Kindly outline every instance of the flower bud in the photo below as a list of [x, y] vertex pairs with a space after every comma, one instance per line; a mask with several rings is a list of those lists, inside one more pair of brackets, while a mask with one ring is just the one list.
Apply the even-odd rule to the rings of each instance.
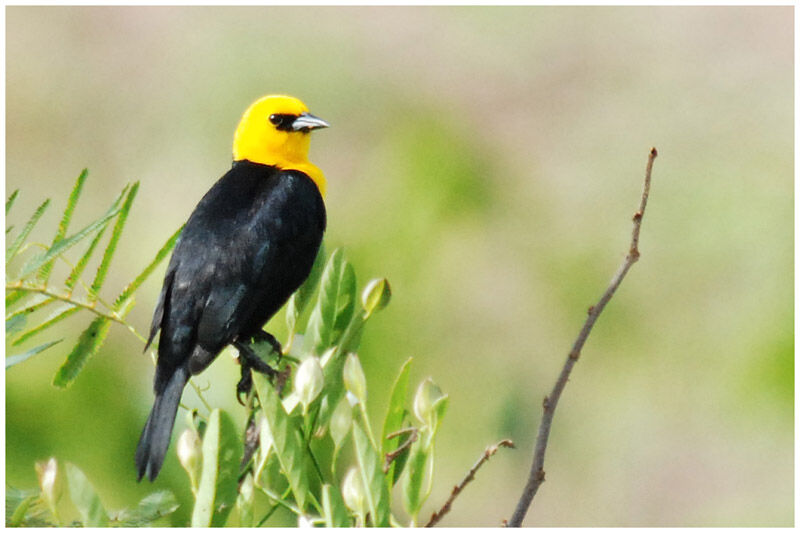
[[414, 413], [420, 422], [430, 427], [434, 426], [436, 415], [436, 404], [446, 397], [438, 386], [433, 382], [431, 378], [427, 378], [419, 386], [414, 399], [413, 407]]
[[176, 448], [178, 457], [181, 464], [189, 476], [192, 490], [195, 492], [199, 485], [199, 478], [202, 465], [202, 443], [197, 433], [192, 426], [184, 430], [179, 437]]
[[313, 523], [309, 517], [303, 514], [299, 514], [301, 515], [298, 515], [298, 520], [297, 527], [300, 528], [314, 528]]
[[330, 433], [336, 447], [338, 448], [349, 432], [352, 422], [352, 407], [346, 399], [342, 399], [332, 413], [329, 425]]
[[55, 458], [51, 457], [47, 462], [37, 462], [35, 466], [42, 494], [51, 508], [53, 508], [57, 500], [56, 484], [57, 478], [57, 463]]
[[391, 288], [386, 278], [372, 279], [365, 287], [361, 295], [362, 304], [365, 310], [369, 314], [381, 310], [387, 306], [391, 298]]
[[357, 467], [351, 467], [344, 479], [342, 485], [342, 495], [345, 505], [354, 512], [360, 515], [365, 514], [365, 496], [362, 481]]
[[366, 383], [366, 379], [358, 357], [355, 353], [350, 353], [347, 358], [344, 364], [343, 377], [346, 390], [351, 393], [362, 405], [366, 404], [367, 387]]
[[299, 365], [294, 381], [294, 390], [303, 406], [304, 413], [307, 412], [308, 407], [317, 397], [323, 388], [324, 380], [322, 369], [319, 359], [314, 356], [309, 356]]

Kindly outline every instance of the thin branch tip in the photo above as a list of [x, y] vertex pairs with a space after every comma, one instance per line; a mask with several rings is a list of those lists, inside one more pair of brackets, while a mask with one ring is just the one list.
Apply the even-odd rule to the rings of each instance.
[[474, 480], [477, 470], [492, 456], [497, 452], [500, 447], [515, 448], [514, 442], [509, 439], [505, 439], [495, 444], [488, 446], [477, 461], [468, 472], [459, 484], [454, 486], [450, 495], [447, 500], [441, 508], [433, 513], [424, 527], [432, 527], [438, 523], [450, 510], [455, 499], [463, 490], [467, 484]]
[[649, 194], [653, 163], [658, 154], [657, 148], [652, 147], [649, 153], [639, 208], [633, 216], [633, 228], [630, 245], [626, 257], [603, 294], [595, 305], [589, 307], [586, 319], [564, 363], [561, 371], [549, 395], [545, 396], [543, 403], [544, 412], [539, 425], [534, 451], [533, 462], [530, 469], [527, 481], [511, 518], [503, 525], [520, 528], [539, 486], [545, 481], [544, 460], [554, 414], [560, 397], [568, 381], [573, 368], [579, 358], [583, 347], [596, 321], [607, 304], [611, 299], [632, 265], [637, 262], [640, 256], [638, 245], [640, 230]]

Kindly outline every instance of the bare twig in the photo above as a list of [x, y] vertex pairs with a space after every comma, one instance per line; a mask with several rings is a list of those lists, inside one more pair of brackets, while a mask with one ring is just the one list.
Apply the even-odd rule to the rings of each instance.
[[514, 512], [507, 524], [511, 527], [520, 527], [532, 501], [539, 487], [545, 479], [545, 473], [543, 469], [545, 453], [555, 409], [572, 370], [590, 333], [595, 322], [621, 283], [630, 268], [639, 258], [638, 243], [642, 220], [649, 195], [653, 162], [657, 155], [657, 150], [652, 147], [648, 159], [640, 205], [633, 217], [633, 227], [631, 243], [627, 256], [597, 304], [589, 308], [586, 320], [565, 362], [561, 372], [549, 396], [545, 397], [543, 403], [543, 415], [539, 427], [534, 453], [533, 463], [529, 474], [529, 478]]
[[393, 461], [394, 461], [418, 439], [418, 430], [414, 427], [409, 427], [394, 432], [387, 435], [385, 439], [390, 440], [403, 434], [408, 433], [409, 437], [394, 450], [386, 453], [383, 469], [384, 474], [388, 473], [390, 467]]
[[468, 483], [473, 480], [478, 469], [493, 455], [497, 452], [500, 447], [514, 448], [514, 444], [511, 440], [505, 439], [492, 446], [487, 447], [481, 456], [458, 485], [454, 486], [450, 496], [442, 507], [438, 511], [434, 512], [425, 527], [432, 527], [438, 523], [444, 515], [448, 513], [454, 500], [458, 496]]

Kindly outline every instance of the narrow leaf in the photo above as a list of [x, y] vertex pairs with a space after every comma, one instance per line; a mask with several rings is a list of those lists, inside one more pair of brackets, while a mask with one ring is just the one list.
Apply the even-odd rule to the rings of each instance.
[[337, 249], [332, 254], [322, 275], [319, 297], [308, 323], [305, 339], [306, 348], [319, 356], [327, 349], [336, 343], [351, 320], [355, 309], [356, 297], [356, 279], [353, 267], [347, 262], [341, 249]]
[[[57, 230], [53, 240], [51, 246], [55, 244], [65, 236], [76, 205], [81, 193], [85, 181], [88, 174], [88, 169], [84, 169], [78, 177], [68, 199], [68, 201]], [[37, 278], [42, 284], [46, 283], [49, 277], [54, 261], [52, 260], [44, 264], [39, 270], [37, 274]]]
[[5, 495], [6, 523], [7, 527], [18, 527], [22, 525], [32, 525], [26, 522], [26, 517], [31, 506], [39, 499], [40, 494], [38, 490], [26, 490], [18, 489], [12, 486], [6, 485]]
[[[50, 203], [50, 199], [47, 199], [38, 207], [26, 224], [23, 229], [7, 250], [6, 253], [6, 264], [8, 264], [16, 255], [30, 233], [36, 224], [48, 207]], [[21, 278], [24, 274], [20, 276]]]
[[[394, 450], [401, 444], [401, 435], [388, 440], [386, 436], [401, 429], [406, 410], [405, 405], [409, 382], [410, 365], [413, 358], [409, 358], [402, 366], [393, 386], [390, 397], [389, 404], [383, 426], [381, 438], [382, 455]], [[392, 485], [397, 481], [399, 475], [395, 475], [395, 471], [401, 472], [402, 468], [398, 468], [398, 458], [393, 461], [386, 474]]]
[[5, 300], [6, 310], [20, 300], [26, 297], [29, 293], [23, 290], [11, 289], [6, 288], [6, 292], [7, 291]]
[[7, 334], [8, 332], [8, 322], [20, 316], [26, 316], [31, 314], [56, 301], [56, 299], [42, 294], [37, 294], [34, 303], [29, 303], [29, 305], [12, 313], [11, 315], [6, 317], [7, 327]]
[[322, 502], [325, 524], [327, 528], [340, 527], [352, 527], [352, 522], [341, 495], [338, 489], [326, 483], [322, 488]]
[[203, 463], [201, 477], [191, 523], [192, 527], [223, 527], [236, 501], [239, 455], [238, 431], [229, 415], [219, 409], [213, 409], [203, 437]]
[[239, 520], [239, 527], [253, 527], [254, 523], [254, 482], [252, 472], [248, 471], [239, 486], [239, 493], [235, 503], [238, 510]]
[[324, 269], [326, 256], [325, 251], [325, 245], [323, 241], [321, 244], [309, 275], [303, 283], [291, 297], [287, 305], [286, 318], [290, 338], [296, 330], [297, 321], [311, 300], [316, 289]]
[[285, 411], [281, 401], [273, 387], [263, 375], [253, 372], [253, 379], [258, 397], [273, 439], [273, 447], [280, 463], [282, 470], [288, 481], [298, 507], [303, 511], [309, 487], [309, 468], [305, 445], [301, 436], [297, 418], [291, 417]]
[[423, 444], [423, 437], [412, 444], [406, 467], [406, 475], [403, 479], [402, 490], [403, 488], [403, 502], [407, 513], [415, 518], [417, 516], [426, 496], [423, 493], [422, 487], [428, 468], [429, 459], [432, 459], [431, 450], [427, 449]]
[[5, 366], [6, 370], [13, 366], [22, 362], [62, 341], [64, 339], [60, 339], [48, 342], [31, 349], [21, 354], [6, 357], [5, 362]]
[[377, 452], [372, 446], [367, 436], [358, 424], [353, 426], [353, 436], [356, 452], [356, 458], [363, 484], [373, 526], [380, 527], [388, 527], [390, 511], [389, 502], [389, 492], [383, 472], [381, 462]]
[[117, 215], [120, 209], [119, 204], [122, 197], [128, 191], [127, 186], [105, 214], [76, 233], [69, 237], [61, 240], [45, 252], [34, 257], [25, 266], [18, 277], [23, 277], [36, 270], [44, 264], [65, 251], [86, 237], [93, 232], [107, 225], [112, 218]]
[[106, 227], [103, 227], [94, 237], [86, 251], [75, 265], [69, 275], [65, 282], [67, 289], [71, 291], [75, 286], [81, 275], [85, 269], [94, 251], [105, 232]]
[[5, 206], [5, 211], [7, 217], [9, 215], [8, 214], [19, 194], [19, 189], [14, 190], [7, 200]]
[[25, 314], [17, 313], [6, 319], [6, 337], [19, 331], [24, 327], [27, 322], [27, 315]]
[[66, 468], [67, 478], [71, 499], [80, 513], [84, 527], [105, 527], [108, 523], [108, 516], [99, 498], [94, 489], [82, 471], [76, 466], [70, 463], [66, 463]]
[[13, 341], [12, 345], [17, 346], [39, 333], [78, 312], [82, 308], [68, 304], [66, 309], [62, 308], [54, 313], [48, 320], [26, 331]]
[[130, 189], [120, 210], [109, 241], [98, 269], [89, 291], [89, 300], [92, 301], [96, 300], [98, 294], [106, 278], [110, 264], [125, 225], [131, 207], [139, 188], [139, 182], [135, 182]]
[[[23, 523], [30, 507], [37, 501], [39, 495], [31, 495], [23, 499], [14, 509], [9, 519], [7, 517], [7, 527], [20, 527]], [[7, 512], [10, 510], [7, 501]]]
[[122, 305], [139, 287], [147, 278], [164, 258], [167, 256], [174, 247], [181, 233], [183, 226], [181, 226], [166, 242], [158, 252], [154, 258], [136, 278], [129, 284], [125, 288], [113, 304], [113, 310], [119, 310]]
[[88, 359], [97, 352], [103, 343], [110, 329], [111, 321], [104, 317], [97, 317], [80, 336], [77, 343], [67, 358], [54, 377], [53, 384], [58, 387], [65, 388], [73, 382]]
[[123, 527], [140, 527], [148, 525], [156, 520], [173, 512], [180, 506], [171, 491], [160, 491], [151, 494], [142, 499], [136, 508], [131, 510], [127, 509], [120, 511], [115, 521], [119, 525]]

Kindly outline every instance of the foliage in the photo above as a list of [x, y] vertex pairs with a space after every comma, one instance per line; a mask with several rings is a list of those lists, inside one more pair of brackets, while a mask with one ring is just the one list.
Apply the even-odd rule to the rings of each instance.
[[[340, 248], [327, 257], [323, 246], [307, 281], [291, 298], [286, 313], [289, 336], [284, 354], [274, 355], [267, 343], [253, 345], [279, 373], [271, 382], [259, 373], [253, 376], [254, 387], [247, 397], [247, 427], [241, 432], [227, 412], [209, 408], [208, 414], [189, 412], [189, 425], [174, 445], [195, 497], [191, 526], [265, 525], [280, 507], [296, 515], [299, 524], [338, 526], [395, 526], [405, 523], [392, 507], [392, 488], [402, 479], [402, 499], [409, 525], [416, 525], [421, 506], [430, 493], [433, 469], [433, 445], [448, 399], [429, 378], [420, 384], [411, 410], [407, 406], [411, 359], [401, 365], [379, 433], [375, 433], [367, 411], [368, 385], [356, 351], [366, 322], [390, 303], [391, 291], [386, 279], [370, 280], [358, 296], [356, 273]], [[7, 249], [7, 273], [19, 257], [37, 248], [7, 281], [6, 343], [16, 347], [82, 310], [95, 316], [74, 344], [52, 382], [63, 389], [75, 380], [88, 359], [99, 351], [112, 324], [117, 322], [145, 341], [125, 320], [137, 289], [174, 246], [180, 230], [169, 239], [143, 271], [108, 304], [100, 294], [139, 185], [126, 186], [104, 214], [68, 237], [69, 225], [87, 176], [86, 170], [78, 177], [50, 246], [27, 240], [51, 201], [43, 201]], [[67, 462], [63, 476], [55, 459], [36, 464], [40, 483], [38, 490], [22, 491], [7, 487], [7, 526], [77, 525], [90, 527], [148, 525], [178, 508], [178, 503], [170, 492], [157, 492], [144, 498], [135, 508], [113, 512], [106, 509], [87, 476], [76, 466]], [[6, 358], [7, 370], [64, 341], [51, 340]], [[82, 276], [108, 227], [112, 230], [92, 281], [84, 282]], [[70, 272], [61, 285], [50, 281], [56, 262], [68, 264]], [[82, 241], [87, 243], [83, 254], [73, 263], [64, 254]], [[64, 522], [64, 485], [74, 508], [72, 521]], [[16, 190], [6, 202], [7, 214], [20, 194]], [[309, 315], [301, 336], [300, 318]], [[74, 294], [78, 285], [84, 289], [81, 296]]]
[[[67, 236], [72, 217], [76, 210], [88, 173], [85, 169], [77, 178], [51, 243], [47, 245], [28, 240], [32, 231], [50, 204], [49, 198], [39, 206], [6, 249], [6, 330], [7, 346], [18, 347], [82, 310], [91, 312], [95, 317], [81, 334], [53, 379], [53, 384], [64, 389], [75, 380], [88, 359], [100, 350], [113, 322], [120, 323], [135, 333], [123, 320], [134, 304], [134, 293], [170, 251], [178, 238], [180, 229], [173, 235], [140, 274], [122, 290], [110, 304], [100, 296], [128, 216], [139, 187], [138, 182], [125, 187], [111, 205], [102, 215], [71, 235]], [[6, 357], [6, 370], [60, 343], [63, 339], [45, 342], [20, 353]], [[82, 277], [109, 225], [113, 228], [91, 282], [84, 281]], [[59, 261], [69, 267], [69, 273], [61, 284], [51, 282], [54, 265]], [[88, 242], [83, 253], [74, 262], [64, 255], [73, 247]], [[7, 218], [19, 194], [18, 190], [12, 193], [6, 203]], [[19, 268], [15, 268], [24, 254], [28, 256]], [[82, 295], [75, 293], [78, 286], [84, 290]], [[8, 237], [12, 231], [12, 225], [5, 230]]]

